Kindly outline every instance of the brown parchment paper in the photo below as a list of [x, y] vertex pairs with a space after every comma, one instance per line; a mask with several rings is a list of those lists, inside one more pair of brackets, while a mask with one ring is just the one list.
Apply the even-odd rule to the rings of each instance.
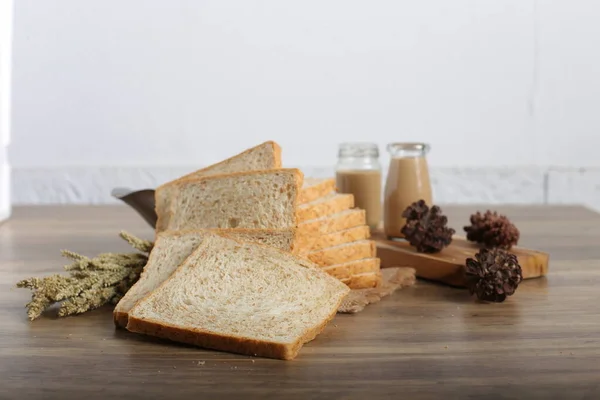
[[344, 300], [338, 309], [338, 313], [357, 313], [363, 310], [367, 305], [378, 302], [384, 297], [389, 295], [401, 288], [411, 286], [415, 284], [416, 278], [416, 269], [408, 267], [389, 267], [381, 270], [382, 278], [381, 283], [375, 288], [352, 290]]

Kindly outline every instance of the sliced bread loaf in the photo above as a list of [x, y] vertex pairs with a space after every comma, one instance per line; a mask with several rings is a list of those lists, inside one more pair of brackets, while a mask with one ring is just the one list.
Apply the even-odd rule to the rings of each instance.
[[331, 178], [309, 178], [305, 178], [301, 194], [299, 200], [299, 204], [309, 203], [327, 195], [335, 191], [335, 180]]
[[369, 240], [354, 241], [356, 242], [347, 243], [310, 252], [304, 255], [307, 259], [315, 263], [320, 266], [330, 266], [336, 264], [341, 264], [347, 262], [367, 258], [371, 258], [376, 256], [376, 245], [375, 241]]
[[332, 193], [313, 202], [302, 204], [298, 207], [297, 213], [299, 222], [302, 222], [318, 218], [335, 214], [342, 211], [350, 209], [354, 207], [354, 196], [351, 194], [344, 194]]
[[371, 272], [378, 272], [380, 269], [380, 258], [368, 258], [348, 262], [346, 263], [333, 265], [328, 267], [323, 267], [322, 269], [329, 274], [341, 280], [348, 279], [355, 275]]
[[365, 210], [359, 209], [351, 209], [339, 212], [335, 214], [322, 217], [302, 222], [299, 223], [298, 230], [299, 236], [311, 240], [319, 236], [366, 224], [366, 214]]
[[176, 194], [176, 183], [186, 179], [248, 171], [267, 170], [281, 168], [282, 164], [281, 159], [281, 149], [279, 145], [272, 141], [267, 141], [218, 163], [211, 165], [207, 167], [193, 172], [173, 181], [168, 182], [160, 186], [155, 193], [155, 206], [156, 212], [159, 217], [157, 224], [158, 231], [165, 230], [170, 218], [169, 210], [170, 201]]
[[[157, 235], [154, 246], [149, 256], [148, 262], [138, 280], [127, 292], [114, 309], [113, 315], [116, 326], [126, 327], [129, 310], [140, 300], [165, 281], [182, 262], [194, 251], [209, 231], [165, 231]], [[285, 251], [291, 251], [294, 241], [294, 229], [280, 230], [257, 230], [235, 229], [224, 229], [212, 231], [214, 232], [230, 236], [242, 241], [255, 242], [275, 247]]]
[[364, 289], [371, 288], [375, 287], [379, 285], [382, 278], [380, 270], [379, 272], [368, 272], [354, 275], [348, 278], [340, 280], [345, 284], [352, 289]]
[[191, 230], [213, 228], [242, 228], [261, 229], [268, 228], [277, 229], [297, 226], [296, 205], [303, 179], [302, 171], [295, 169], [277, 169], [279, 170], [245, 172], [179, 181], [177, 185], [178, 194], [171, 201], [171, 214], [166, 228], [170, 230]]
[[209, 234], [185, 261], [162, 285], [136, 304], [130, 312], [127, 330], [206, 348], [249, 355], [285, 359], [295, 358], [303, 344], [315, 338], [335, 315], [339, 304], [350, 291], [346, 286], [307, 261], [273, 248], [251, 243], [242, 243], [222, 236]]
[[368, 226], [362, 225], [331, 233], [315, 237], [307, 236], [300, 236], [296, 245], [300, 252], [302, 254], [342, 244], [370, 238], [370, 230]]

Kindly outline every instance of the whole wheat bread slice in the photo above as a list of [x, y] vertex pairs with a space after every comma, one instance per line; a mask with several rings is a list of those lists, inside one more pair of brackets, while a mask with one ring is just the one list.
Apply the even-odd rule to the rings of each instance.
[[353, 242], [347, 243], [318, 250], [303, 254], [306, 258], [320, 266], [329, 266], [366, 258], [371, 258], [376, 256], [376, 243], [372, 240], [361, 240]]
[[225, 175], [219, 175], [203, 178], [182, 180], [177, 185], [177, 194], [171, 201], [171, 215], [165, 227], [169, 230], [189, 230], [219, 228], [277, 229], [294, 227], [297, 225], [296, 206], [303, 180], [303, 173], [297, 169], [279, 169], [277, 170], [244, 172]]
[[366, 225], [362, 225], [314, 237], [314, 236], [299, 236], [296, 246], [299, 250], [300, 254], [305, 254], [309, 252], [356, 241], [370, 238], [370, 228]]
[[303, 186], [301, 195], [299, 199], [299, 204], [309, 203], [327, 195], [331, 193], [335, 192], [336, 186], [336, 181], [332, 178], [312, 178], [306, 177]]
[[348, 262], [342, 264], [338, 264], [321, 268], [327, 273], [341, 280], [350, 278], [355, 275], [371, 272], [376, 272], [380, 271], [380, 258], [368, 258]]
[[382, 278], [381, 271], [377, 272], [369, 272], [357, 274], [345, 279], [342, 279], [341, 282], [342, 282], [352, 289], [362, 289], [373, 288], [379, 285]]
[[[129, 311], [136, 303], [155, 289], [170, 276], [177, 267], [192, 253], [207, 234], [207, 231], [165, 231], [157, 235], [153, 248], [149, 256], [148, 262], [138, 280], [127, 292], [116, 306], [113, 312], [114, 321], [117, 326], [123, 327], [127, 325]], [[227, 235], [241, 241], [255, 242], [275, 247], [285, 251], [291, 251], [294, 243], [295, 233], [294, 229], [275, 230], [221, 229], [223, 230], [212, 230], [212, 232]]]
[[333, 193], [329, 195], [312, 202], [299, 205], [297, 213], [299, 222], [302, 222], [335, 214], [342, 211], [350, 209], [354, 207], [354, 196], [351, 194], [343, 194]]
[[162, 285], [136, 304], [129, 314], [128, 330], [201, 347], [255, 356], [285, 359], [295, 358], [303, 344], [315, 338], [335, 315], [339, 305], [349, 290], [344, 284], [322, 271], [310, 262], [273, 248], [251, 243], [242, 243], [222, 236], [210, 234], [205, 237], [197, 248]]
[[343, 210], [335, 214], [322, 217], [302, 222], [301, 221], [298, 227], [298, 233], [301, 238], [305, 238], [308, 242], [320, 236], [358, 226], [365, 225], [366, 223], [366, 214], [365, 210], [359, 209]]
[[176, 196], [176, 184], [181, 181], [186, 179], [248, 171], [268, 170], [281, 168], [282, 164], [281, 157], [281, 149], [279, 145], [272, 141], [267, 141], [220, 162], [190, 173], [182, 177], [159, 186], [155, 192], [155, 210], [159, 218], [157, 222], [157, 229], [159, 232], [165, 230], [168, 224], [170, 216], [170, 200]]

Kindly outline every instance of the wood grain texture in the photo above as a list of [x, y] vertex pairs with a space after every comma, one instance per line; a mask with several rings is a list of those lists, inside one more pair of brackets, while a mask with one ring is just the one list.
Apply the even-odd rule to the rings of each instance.
[[[421, 280], [354, 315], [338, 315], [317, 339], [306, 345], [294, 361], [265, 360], [199, 349], [132, 334], [114, 328], [109, 307], [78, 316], [56, 319], [51, 312], [35, 322], [28, 322], [23, 305], [30, 299], [28, 290], [12, 289], [17, 279], [59, 272], [65, 263], [58, 250], [65, 248], [92, 256], [105, 251], [126, 251], [129, 247], [117, 236], [121, 228], [151, 240], [153, 233], [136, 213], [124, 206], [106, 207], [80, 207], [16, 208], [13, 219], [0, 227], [0, 399], [104, 399], [112, 397], [127, 399], [176, 398], [342, 398], [494, 398], [595, 399], [600, 396], [600, 215], [579, 207], [496, 207], [517, 223], [522, 233], [521, 245], [550, 253], [549, 276], [523, 282], [513, 297], [500, 304], [478, 304], [462, 290]], [[445, 207], [444, 211], [450, 218], [450, 223], [459, 226], [477, 207]]]
[[[458, 287], [465, 287], [466, 283], [464, 272], [467, 257], [474, 258], [480, 248], [477, 244], [470, 242], [463, 237], [456, 235], [450, 245], [438, 253], [428, 254], [419, 252], [406, 241], [389, 240], [381, 231], [374, 231], [371, 238], [377, 242], [377, 256], [381, 261], [381, 267], [385, 268], [397, 266], [409, 266], [415, 269], [418, 277], [444, 283]], [[517, 256], [524, 279], [538, 278], [547, 274], [548, 270], [549, 254], [540, 251], [514, 246], [510, 251]]]

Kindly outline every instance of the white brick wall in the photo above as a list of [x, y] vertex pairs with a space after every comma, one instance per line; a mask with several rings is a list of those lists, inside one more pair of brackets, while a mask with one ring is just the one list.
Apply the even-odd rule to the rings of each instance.
[[[527, 168], [480, 168], [476, 169], [462, 168], [432, 168], [432, 181], [436, 202], [440, 204], [456, 203], [461, 204], [557, 204], [561, 203], [582, 204], [600, 211], [600, 170], [591, 169], [583, 170]], [[136, 189], [153, 188], [164, 182], [182, 175], [194, 169], [190, 167], [167, 168], [161, 167], [136, 168], [130, 167], [116, 168], [93, 168], [15, 169], [13, 176], [13, 201], [17, 204], [97, 204], [116, 203], [109, 195], [113, 187], [122, 186]], [[300, 167], [307, 176], [320, 177], [333, 176], [333, 167]]]

